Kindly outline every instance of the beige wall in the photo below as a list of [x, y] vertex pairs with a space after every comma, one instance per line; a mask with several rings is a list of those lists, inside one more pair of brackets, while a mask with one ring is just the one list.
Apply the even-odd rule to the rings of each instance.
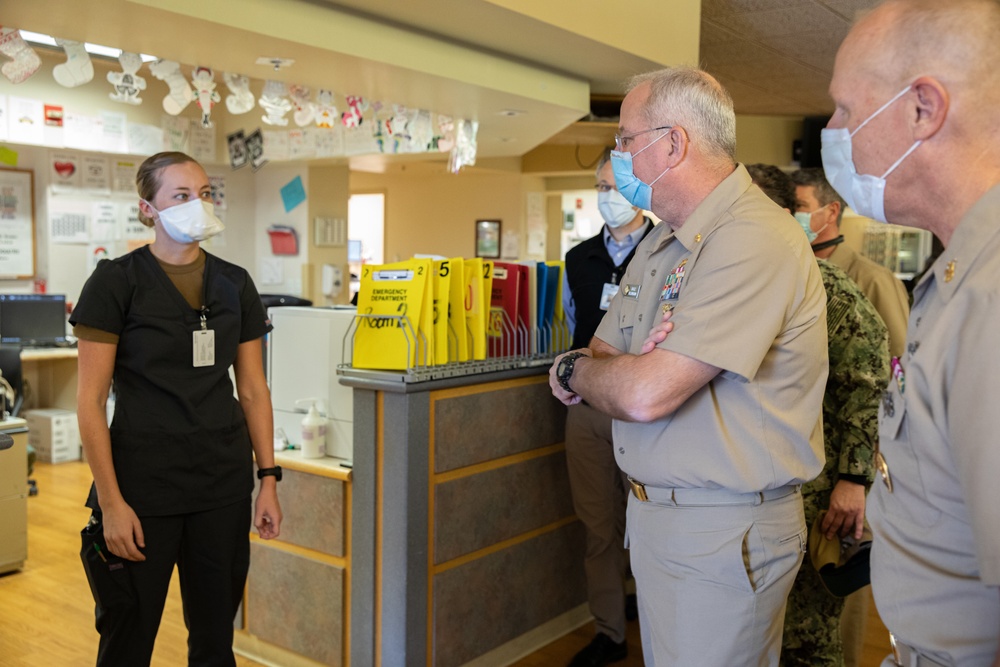
[[[317, 305], [346, 304], [350, 301], [349, 276], [346, 246], [326, 247], [318, 247], [315, 243], [314, 222], [317, 217], [339, 219], [344, 221], [345, 234], [347, 225], [350, 172], [346, 165], [340, 166], [309, 166], [308, 212], [306, 242], [308, 262], [302, 266], [303, 295]], [[329, 264], [341, 268], [343, 280], [339, 295], [332, 299], [321, 294], [321, 276], [323, 264]]]
[[519, 241], [519, 256], [524, 253], [526, 235], [525, 222], [527, 192], [544, 192], [544, 179], [517, 173], [467, 170], [455, 175], [447, 173], [425, 173], [396, 164], [393, 169], [383, 174], [352, 172], [350, 176], [350, 192], [385, 192], [386, 233], [385, 238], [385, 262], [392, 262], [406, 259], [417, 253], [470, 257], [475, 255], [475, 220], [480, 219], [498, 219], [502, 221], [501, 236], [516, 233]]
[[803, 125], [802, 119], [797, 117], [755, 116], [737, 115], [737, 161], [747, 164], [760, 163], [787, 166], [792, 162], [792, 145], [794, 140], [802, 137]]

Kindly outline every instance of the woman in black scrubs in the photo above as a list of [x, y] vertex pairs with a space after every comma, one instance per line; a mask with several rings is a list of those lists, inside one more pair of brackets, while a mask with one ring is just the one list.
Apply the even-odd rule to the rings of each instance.
[[[234, 616], [241, 600], [249, 564], [250, 516], [262, 539], [278, 537], [282, 514], [275, 489], [281, 470], [274, 466], [272, 409], [262, 365], [261, 339], [271, 328], [253, 282], [245, 270], [202, 251], [198, 243], [222, 230], [222, 223], [215, 217], [208, 178], [202, 166], [184, 153], [155, 154], [142, 164], [137, 175], [141, 221], [155, 229], [155, 242], [116, 259], [102, 261], [87, 282], [70, 319], [79, 342], [78, 416], [84, 450], [95, 480], [88, 503], [94, 511], [93, 528], [104, 528], [95, 551], [100, 572], [121, 578], [131, 595], [105, 595], [88, 572], [95, 593], [97, 630], [101, 633], [97, 665], [148, 666], [173, 569], [177, 565], [189, 638], [189, 665], [235, 665], [232, 649]], [[113, 381], [116, 400], [112, 425], [106, 423], [106, 401]], [[254, 455], [261, 484], [255, 508], [251, 507]], [[229, 373], [230, 365], [235, 370], [237, 401]]]

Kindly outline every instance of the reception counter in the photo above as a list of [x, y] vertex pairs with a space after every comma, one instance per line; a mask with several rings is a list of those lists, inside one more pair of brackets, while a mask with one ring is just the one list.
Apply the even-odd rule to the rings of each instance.
[[283, 665], [427, 666], [507, 665], [588, 620], [583, 562], [584, 532], [573, 512], [564, 449], [565, 408], [550, 395], [545, 369], [533, 368], [411, 383], [357, 372], [340, 380], [354, 391], [354, 457], [351, 470], [335, 459], [321, 459], [321, 465], [281, 453], [278, 461], [286, 470], [279, 492], [285, 517], [279, 540], [253, 540], [251, 569], [245, 602], [244, 626], [237, 634], [238, 651]]

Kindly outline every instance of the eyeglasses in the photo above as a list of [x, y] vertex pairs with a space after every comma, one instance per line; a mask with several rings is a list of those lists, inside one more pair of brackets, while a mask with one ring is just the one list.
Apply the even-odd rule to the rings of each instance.
[[626, 151], [629, 143], [636, 137], [651, 132], [661, 130], [671, 129], [673, 126], [669, 125], [667, 126], [662, 126], [649, 129], [638, 132], [631, 135], [622, 136], [622, 135], [615, 134], [616, 149], [620, 151]]

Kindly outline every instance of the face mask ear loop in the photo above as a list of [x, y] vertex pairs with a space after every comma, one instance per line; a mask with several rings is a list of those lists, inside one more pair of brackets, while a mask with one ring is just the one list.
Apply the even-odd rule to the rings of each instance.
[[895, 170], [903, 160], [915, 150], [922, 142], [922, 140], [918, 140], [883, 174], [881, 178], [883, 180]]
[[869, 122], [876, 117], [897, 100], [910, 90], [912, 84], [908, 84], [905, 88], [898, 93], [892, 98], [873, 113], [853, 131], [849, 134], [852, 138], [857, 132]]

